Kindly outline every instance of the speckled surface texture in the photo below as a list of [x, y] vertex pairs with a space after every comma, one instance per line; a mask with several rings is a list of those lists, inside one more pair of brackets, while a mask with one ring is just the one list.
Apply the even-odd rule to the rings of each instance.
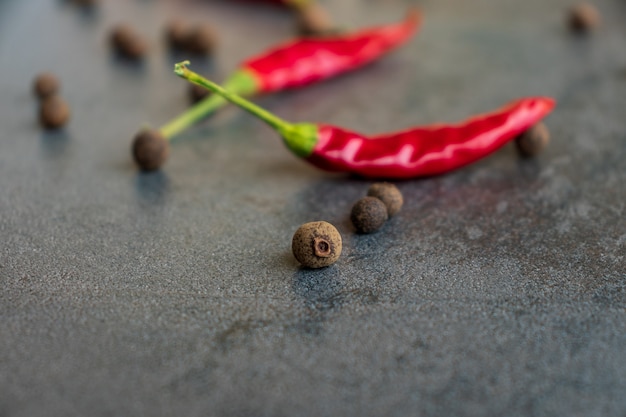
[[[168, 15], [207, 20], [220, 31], [220, 49], [214, 61], [194, 62], [193, 68], [221, 81], [242, 59], [288, 37], [294, 28], [289, 14], [277, 8], [227, 2], [107, 1], [88, 14], [66, 2], [47, 0], [0, 0], [0, 417], [51, 416], [347, 416], [626, 416], [626, 401], [626, 15], [624, 0], [597, 0], [605, 21], [602, 30], [588, 39], [570, 35], [563, 24], [569, 0], [433, 0], [418, 2], [426, 18], [418, 38], [380, 63], [358, 72], [302, 90], [256, 100], [290, 121], [324, 121], [375, 134], [416, 124], [456, 120], [495, 108], [520, 95], [553, 95], [560, 104], [546, 121], [554, 139], [545, 153], [533, 160], [520, 160], [511, 144], [486, 160], [447, 176], [397, 183], [405, 197], [405, 207], [374, 235], [355, 235], [349, 221], [350, 206], [365, 193], [371, 182], [320, 172], [293, 157], [267, 126], [231, 107], [172, 143], [170, 159], [161, 172], [140, 175], [130, 159], [130, 138], [143, 123], [161, 124], [187, 107], [187, 85], [172, 74], [173, 61], [161, 38]], [[290, 252], [291, 237], [301, 223], [323, 219], [336, 225], [345, 241], [342, 256], [333, 267], [313, 271], [300, 269]], [[36, 122], [36, 102], [30, 91], [33, 76], [44, 69], [55, 72], [63, 81], [62, 94], [74, 111], [68, 128], [56, 134], [42, 133]], [[324, 2], [335, 19], [353, 27], [398, 20], [409, 1], [346, 0]], [[129, 65], [112, 57], [105, 39], [110, 26], [128, 20], [151, 41], [151, 50], [144, 65]]]

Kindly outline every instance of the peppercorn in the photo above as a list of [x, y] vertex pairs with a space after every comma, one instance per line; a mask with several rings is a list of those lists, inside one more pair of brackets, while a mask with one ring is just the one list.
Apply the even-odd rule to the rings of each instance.
[[363, 233], [365, 234], [374, 232], [380, 229], [384, 224], [388, 218], [388, 213], [386, 205], [379, 199], [374, 197], [368, 196], [357, 201], [352, 208], [350, 218], [358, 233]]
[[368, 190], [367, 196], [375, 197], [382, 201], [386, 205], [388, 216], [390, 217], [396, 214], [401, 208], [403, 204], [403, 197], [399, 189], [393, 184], [385, 182], [371, 184]]
[[41, 99], [55, 95], [59, 91], [60, 87], [60, 83], [57, 77], [53, 74], [49, 72], [45, 72], [40, 74], [35, 78], [34, 83], [34, 91], [37, 96]]
[[340, 234], [336, 228], [330, 223], [323, 221], [318, 221], [302, 224], [295, 233], [292, 240], [292, 251], [296, 259], [304, 266], [310, 268], [320, 268], [328, 266], [336, 262], [341, 254], [342, 248], [342, 239]]
[[165, 32], [165, 37], [171, 48], [181, 50], [185, 49], [190, 34], [188, 25], [180, 20], [176, 19], [169, 22], [166, 27]]
[[145, 54], [148, 48], [146, 42], [142, 39], [137, 37], [126, 43], [124, 47], [120, 51], [123, 55], [131, 59], [138, 59], [142, 58]]
[[336, 29], [329, 15], [323, 7], [315, 3], [311, 3], [297, 9], [297, 29], [299, 34], [307, 36], [308, 35], [323, 35], [336, 33]]
[[191, 98], [192, 103], [196, 103], [196, 102], [200, 101], [209, 95], [209, 91], [205, 88], [195, 84], [189, 84], [189, 91], [188, 89], [190, 100]]
[[111, 31], [110, 38], [113, 46], [116, 47], [121, 44], [125, 43], [130, 39], [132, 39], [135, 35], [135, 31], [130, 25], [122, 23], [115, 26]]
[[201, 24], [191, 29], [187, 37], [185, 48], [190, 52], [196, 54], [210, 54], [214, 51], [217, 41], [216, 42], [217, 37], [213, 29], [209, 26], [205, 24]]
[[592, 4], [586, 3], [581, 3], [571, 8], [568, 18], [568, 24], [572, 30], [581, 33], [588, 32], [598, 27], [601, 22], [601, 17], [599, 12]]
[[550, 133], [546, 126], [540, 122], [530, 128], [516, 138], [516, 144], [518, 149], [522, 156], [529, 157], [535, 156], [541, 152], [548, 144], [550, 140]]
[[152, 171], [161, 167], [168, 157], [169, 151], [169, 143], [159, 131], [148, 129], [144, 129], [137, 134], [134, 139], [132, 145], [132, 151], [133, 157], [138, 166], [145, 171]]
[[133, 28], [125, 24], [120, 24], [113, 29], [111, 35], [111, 41], [113, 46], [118, 53], [123, 56], [132, 59], [138, 59], [144, 56], [148, 48], [147, 44], [142, 37], [135, 32]]
[[40, 107], [39, 119], [42, 126], [47, 129], [56, 129], [62, 127], [68, 122], [70, 115], [70, 109], [68, 105], [64, 100], [57, 96], [52, 96], [42, 100]]

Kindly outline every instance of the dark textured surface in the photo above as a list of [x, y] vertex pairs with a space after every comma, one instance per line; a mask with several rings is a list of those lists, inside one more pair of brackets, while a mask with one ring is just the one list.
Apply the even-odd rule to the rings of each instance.
[[[187, 107], [187, 85], [171, 73], [174, 60], [163, 47], [162, 29], [171, 15], [207, 20], [219, 30], [220, 46], [214, 62], [195, 62], [193, 68], [221, 80], [243, 58], [285, 38], [295, 28], [289, 15], [277, 8], [217, 2], [193, 3], [107, 0], [87, 14], [60, 0], [0, 0], [0, 416], [311, 415], [626, 416], [626, 117], [626, 4], [619, 0], [596, 1], [606, 24], [591, 39], [570, 35], [565, 28], [568, 0], [441, 0], [420, 2], [426, 18], [420, 36], [405, 48], [365, 70], [303, 90], [257, 100], [287, 119], [323, 121], [374, 133], [420, 123], [457, 120], [493, 108], [521, 95], [544, 94], [558, 98], [558, 109], [546, 120], [554, 140], [537, 160], [520, 160], [512, 144], [484, 161], [450, 175], [398, 183], [405, 198], [404, 208], [375, 235], [354, 235], [348, 218], [352, 204], [366, 193], [369, 182], [319, 172], [290, 155], [269, 128], [231, 107], [172, 145], [170, 159], [161, 173], [139, 174], [130, 158], [130, 139], [143, 122], [161, 123]], [[344, 238], [344, 251], [337, 264], [324, 270], [300, 270], [290, 251], [291, 236], [301, 223], [325, 219], [338, 227]], [[62, 93], [74, 111], [69, 127], [60, 133], [43, 133], [37, 125], [36, 102], [31, 91], [33, 76], [44, 70], [54, 71], [63, 82]], [[325, 2], [336, 20], [354, 26], [395, 20], [405, 12], [406, 0]], [[119, 62], [107, 48], [108, 29], [122, 20], [131, 21], [152, 45], [143, 66]]]

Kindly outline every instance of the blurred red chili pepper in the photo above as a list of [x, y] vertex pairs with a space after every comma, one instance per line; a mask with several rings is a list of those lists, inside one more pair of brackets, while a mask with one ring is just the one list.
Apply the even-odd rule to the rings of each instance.
[[[420, 15], [415, 9], [411, 9], [403, 21], [339, 35], [320, 38], [301, 38], [287, 43], [247, 60], [224, 83], [225, 88], [234, 93], [249, 97], [257, 94], [274, 92], [289, 88], [299, 87], [356, 69], [374, 61], [393, 49], [408, 41], [415, 33], [420, 21]], [[227, 100], [218, 95], [214, 95], [205, 99], [160, 129], [163, 136], [169, 139], [182, 131], [192, 124], [227, 104]]]
[[244, 62], [242, 71], [247, 71], [257, 79], [260, 93], [272, 92], [287, 88], [299, 87], [307, 84], [358, 68], [377, 59], [385, 53], [407, 41], [415, 32], [419, 23], [420, 15], [415, 9], [411, 9], [404, 20], [400, 22], [362, 30], [351, 34], [343, 34], [331, 37], [298, 39], [278, 47], [267, 53]]
[[553, 99], [545, 97], [533, 97], [519, 99], [496, 111], [474, 117], [456, 125], [439, 124], [431, 126], [417, 127], [398, 132], [370, 137], [331, 125], [306, 123], [292, 124], [283, 120], [237, 95], [186, 69], [187, 61], [176, 65], [177, 75], [217, 93], [268, 123], [280, 134], [290, 150], [314, 165], [325, 170], [354, 173], [367, 177], [401, 179], [442, 174], [474, 162], [492, 153], [537, 123], [551, 111], [555, 104]]

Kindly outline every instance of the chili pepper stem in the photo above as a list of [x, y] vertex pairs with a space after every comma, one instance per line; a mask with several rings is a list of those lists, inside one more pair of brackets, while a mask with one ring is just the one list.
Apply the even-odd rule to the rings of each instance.
[[175, 64], [175, 73], [179, 76], [193, 83], [201, 86], [217, 94], [223, 98], [235, 104], [254, 115], [258, 117], [272, 127], [278, 130], [286, 130], [292, 125], [281, 118], [270, 113], [258, 106], [238, 95], [228, 91], [219, 85], [212, 82], [194, 72], [190, 71], [187, 67], [191, 61], [185, 61]]
[[[166, 124], [159, 129], [162, 135], [168, 140], [170, 140], [191, 126], [228, 104], [228, 100], [218, 94], [214, 94], [204, 99], [176, 118]], [[225, 83], [226, 87], [229, 91], [234, 91], [242, 95], [253, 95], [258, 91], [259, 87], [256, 77], [248, 71], [244, 70], [239, 70], [229, 77]]]
[[171, 140], [175, 136], [179, 134], [198, 121], [217, 110], [225, 106], [229, 102], [219, 95], [213, 95], [205, 99], [196, 106], [193, 107], [165, 125], [160, 128], [160, 132], [167, 140]]
[[262, 120], [277, 131], [282, 137], [289, 149], [299, 156], [306, 157], [311, 154], [318, 139], [318, 130], [316, 125], [308, 123], [302, 123], [294, 124], [288, 122], [247, 100], [239, 95], [228, 91], [228, 90], [188, 69], [189, 61], [185, 61], [175, 64], [175, 73], [182, 78], [207, 89], [242, 108]]

